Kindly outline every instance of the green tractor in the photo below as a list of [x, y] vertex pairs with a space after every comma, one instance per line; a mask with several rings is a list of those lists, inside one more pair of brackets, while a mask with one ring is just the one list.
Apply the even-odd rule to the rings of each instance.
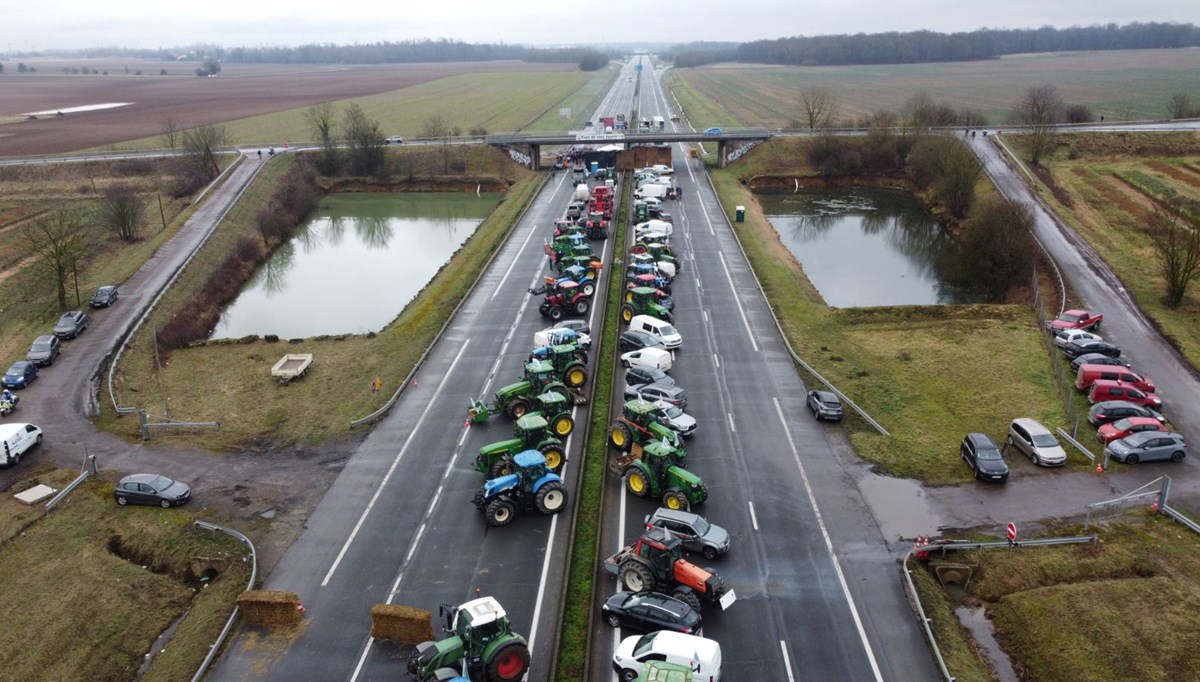
[[587, 352], [577, 345], [569, 344], [560, 344], [538, 348], [531, 352], [531, 358], [549, 363], [554, 369], [555, 377], [561, 380], [568, 388], [577, 389], [586, 384], [588, 377], [586, 364], [587, 360]]
[[546, 460], [546, 465], [555, 473], [559, 473], [566, 461], [565, 447], [563, 441], [555, 436], [547, 419], [537, 412], [531, 412], [516, 420], [514, 427], [514, 438], [487, 445], [480, 449], [474, 464], [475, 470], [495, 478], [512, 473], [514, 469], [513, 456], [526, 450], [536, 450], [542, 453]]
[[659, 408], [651, 402], [639, 399], [626, 401], [623, 407], [622, 415], [614, 421], [609, 430], [609, 443], [621, 452], [629, 452], [633, 446], [665, 441], [677, 451], [676, 459], [681, 465], [687, 456], [677, 432], [658, 421]]
[[[515, 421], [530, 411], [539, 410], [552, 422], [560, 412], [568, 412], [570, 407], [560, 408], [560, 402], [567, 405], [582, 404], [586, 400], [578, 393], [573, 391], [557, 379], [557, 371], [551, 362], [535, 360], [525, 364], [523, 380], [498, 389], [495, 394], [495, 401], [488, 405], [481, 400], [473, 400], [468, 411], [468, 419], [474, 423], [484, 423], [491, 416], [502, 412]], [[561, 395], [562, 401], [546, 397], [547, 392]], [[559, 427], [555, 425], [554, 432], [559, 433]]]
[[421, 682], [456, 679], [460, 676], [470, 680], [490, 682], [516, 682], [524, 677], [530, 665], [530, 654], [527, 641], [520, 635], [513, 632], [505, 610], [494, 598], [489, 596], [476, 599], [456, 607], [444, 604], [439, 609], [439, 615], [445, 618], [444, 632], [450, 633], [449, 637], [438, 641], [419, 643], [407, 662], [408, 673]]
[[636, 497], [659, 499], [664, 507], [677, 510], [689, 510], [692, 505], [703, 503], [707, 498], [707, 488], [698, 476], [681, 467], [682, 452], [666, 442], [659, 441], [640, 446], [634, 446], [628, 455], [618, 460], [626, 489]]
[[650, 287], [636, 287], [626, 290], [625, 299], [620, 308], [620, 317], [622, 322], [627, 324], [637, 315], [645, 314], [667, 322], [673, 322], [673, 314], [666, 304], [670, 297], [660, 290]]

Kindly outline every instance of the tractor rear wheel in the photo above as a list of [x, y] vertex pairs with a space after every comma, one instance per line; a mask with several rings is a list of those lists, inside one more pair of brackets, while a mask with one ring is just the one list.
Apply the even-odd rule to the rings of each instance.
[[574, 310], [576, 314], [581, 316], [586, 315], [590, 307], [590, 300], [586, 298], [579, 298], [574, 303]]
[[539, 450], [545, 458], [547, 468], [556, 473], [560, 472], [566, 459], [562, 446], [558, 444], [546, 444]]
[[561, 307], [557, 306], [551, 306], [548, 311], [548, 316], [552, 321], [557, 322], [561, 320], [564, 316], [564, 313]]
[[630, 592], [641, 592], [653, 589], [655, 585], [654, 578], [650, 568], [637, 561], [631, 560], [624, 563], [620, 568], [619, 582]]
[[664, 492], [662, 498], [662, 504], [669, 509], [687, 511], [691, 508], [686, 496], [678, 489], [672, 488]]
[[626, 452], [631, 448], [632, 442], [632, 435], [628, 425], [621, 422], [617, 422], [611, 427], [609, 439], [611, 444], [621, 452]]
[[635, 465], [632, 465], [624, 471], [624, 479], [627, 490], [636, 497], [645, 497], [650, 493], [651, 483], [646, 477], [645, 473]]
[[562, 413], [553, 418], [550, 425], [552, 433], [559, 438], [565, 438], [573, 431], [574, 423], [573, 419], [569, 413]]
[[506, 456], [496, 461], [492, 466], [490, 472], [491, 479], [498, 478], [513, 473], [513, 463], [511, 459]]
[[595, 286], [594, 282], [590, 280], [585, 280], [582, 284], [580, 288], [584, 296], [590, 297], [594, 295], [595, 290]]
[[586, 367], [580, 363], [573, 363], [568, 365], [563, 374], [563, 380], [566, 385], [571, 388], [577, 388], [582, 386], [586, 383], [588, 376]]
[[630, 323], [636, 312], [631, 304], [626, 303], [621, 306], [620, 313], [621, 321], [627, 324]]
[[672, 591], [671, 596], [688, 604], [695, 612], [700, 613], [701, 604], [699, 599], [694, 590], [686, 586], [677, 586]]
[[530, 655], [527, 645], [515, 640], [501, 645], [488, 656], [485, 662], [486, 672], [486, 679], [490, 682], [515, 682], [523, 677], [527, 671], [530, 663]]
[[515, 506], [510, 500], [499, 498], [491, 501], [487, 506], [486, 515], [488, 521], [490, 525], [498, 527], [508, 525], [515, 518], [516, 512]]
[[514, 421], [525, 415], [531, 408], [529, 401], [523, 397], [512, 399], [505, 409], [506, 415]]
[[551, 515], [556, 514], [562, 511], [567, 501], [567, 493], [563, 484], [554, 480], [543, 485], [536, 494], [536, 504], [538, 511], [545, 515]]

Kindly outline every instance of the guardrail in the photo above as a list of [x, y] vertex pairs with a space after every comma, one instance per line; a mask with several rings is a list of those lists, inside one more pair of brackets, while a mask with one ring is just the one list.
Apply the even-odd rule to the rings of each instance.
[[[1059, 426], [1056, 430], [1058, 434], [1092, 462], [1096, 462], [1097, 456], [1084, 446], [1064, 429]], [[1103, 468], [1107, 469], [1108, 459], [1106, 454], [1102, 464]]]
[[[239, 609], [235, 602], [234, 609], [215, 642], [211, 645], [208, 653], [192, 678], [192, 682], [199, 682], [207, 672], [209, 667], [223, 645], [239, 614]], [[257, 579], [257, 567], [256, 550], [250, 539], [238, 531], [202, 521], [196, 520], [193, 525], [206, 530], [226, 533], [244, 543], [250, 549], [251, 567], [251, 574], [246, 590], [253, 589]]]
[[[89, 478], [98, 473], [95, 462], [95, 456], [88, 454], [80, 474], [69, 484], [56, 494], [45, 504], [44, 511], [47, 514], [65, 498], [69, 494]], [[91, 464], [91, 471], [88, 470], [88, 464]]]

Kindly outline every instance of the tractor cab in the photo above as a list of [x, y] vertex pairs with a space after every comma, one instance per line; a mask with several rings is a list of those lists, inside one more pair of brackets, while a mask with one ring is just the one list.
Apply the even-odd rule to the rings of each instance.
[[560, 271], [565, 268], [573, 265], [577, 265], [590, 272], [595, 277], [602, 268], [602, 262], [595, 256], [588, 254], [576, 254], [560, 258]]
[[537, 396], [539, 404], [539, 409], [544, 415], [553, 415], [568, 412], [570, 408], [570, 403], [565, 395], [558, 391], [548, 391]]
[[535, 445], [543, 441], [549, 436], [548, 431], [549, 425], [545, 417], [538, 412], [528, 413], [516, 420], [514, 427], [514, 433], [516, 437], [522, 439], [526, 444]]
[[682, 466], [683, 455], [684, 451], [672, 445], [665, 439], [649, 442], [643, 446], [642, 455], [643, 460], [657, 473], [664, 472], [669, 468], [675, 466]]
[[646, 273], [636, 274], [631, 271], [627, 279], [627, 288], [642, 287], [649, 287], [659, 289], [668, 295], [670, 292], [670, 282], [663, 277], [652, 273]]
[[638, 541], [637, 554], [649, 564], [656, 575], [667, 576], [674, 574], [674, 564], [683, 558], [682, 541], [664, 528], [655, 526], [647, 529]]
[[553, 365], [546, 361], [542, 360], [535, 360], [525, 365], [525, 380], [529, 382], [534, 388], [535, 392], [553, 381], [554, 369]]
[[547, 462], [545, 456], [537, 450], [527, 450], [516, 455], [513, 460], [516, 468], [516, 474], [525, 480], [525, 483], [531, 485], [547, 474]]
[[653, 306], [657, 305], [664, 309], [669, 311], [673, 309], [673, 302], [670, 296], [660, 289], [649, 287], [636, 287], [626, 291], [626, 301], [634, 304], [636, 309], [645, 311], [655, 317], [661, 317], [653, 311]]

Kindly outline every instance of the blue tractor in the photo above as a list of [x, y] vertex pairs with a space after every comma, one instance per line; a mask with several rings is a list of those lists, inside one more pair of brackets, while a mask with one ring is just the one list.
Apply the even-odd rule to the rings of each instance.
[[487, 481], [475, 495], [473, 502], [477, 510], [485, 514], [489, 525], [496, 526], [509, 525], [519, 512], [535, 509], [545, 515], [557, 514], [565, 508], [567, 501], [567, 491], [561, 478], [547, 468], [545, 455], [535, 450], [528, 450], [514, 455], [512, 472]]

